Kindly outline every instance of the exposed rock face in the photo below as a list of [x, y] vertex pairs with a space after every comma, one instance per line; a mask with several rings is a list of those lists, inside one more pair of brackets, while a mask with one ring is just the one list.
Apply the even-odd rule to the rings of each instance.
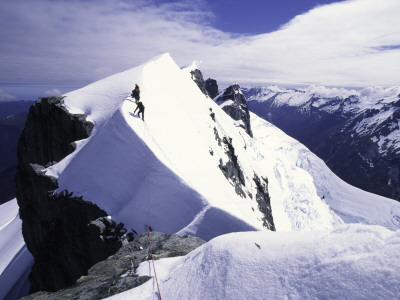
[[[248, 173], [247, 177], [242, 170], [239, 157], [235, 152], [232, 139], [228, 136], [222, 135], [218, 131], [216, 127], [213, 128], [215, 139], [218, 145], [224, 149], [226, 157], [225, 159], [220, 159], [218, 167], [232, 186], [234, 186], [236, 193], [245, 200], [255, 201], [259, 211], [263, 214], [261, 218], [264, 227], [275, 232], [275, 227], [273, 219], [269, 193], [268, 190], [268, 179], [257, 175], [255, 172], [251, 179]], [[233, 120], [238, 121], [238, 126], [245, 129], [248, 134], [252, 137], [250, 121], [250, 116], [245, 97], [240, 90], [240, 86], [236, 84], [226, 89], [224, 93], [214, 99]], [[215, 122], [215, 115], [210, 115]], [[210, 151], [210, 155], [213, 155], [213, 151]], [[246, 144], [244, 147], [246, 151]], [[256, 210], [252, 207], [254, 212]]]
[[246, 186], [245, 185], [245, 180], [241, 169], [238, 163], [238, 159], [235, 154], [235, 150], [230, 139], [228, 140], [225, 136], [222, 141], [227, 147], [226, 153], [229, 159], [225, 165], [220, 159], [219, 167], [227, 179], [231, 181], [235, 188], [235, 192], [242, 197], [246, 197], [242, 187]]
[[266, 178], [261, 177], [261, 180], [255, 173], [254, 176], [253, 181], [255, 182], [257, 189], [256, 196], [256, 200], [258, 204], [259, 208], [259, 209], [264, 215], [263, 220], [263, 226], [273, 231], [276, 231], [273, 221], [271, 206], [270, 201], [270, 197], [268, 191], [268, 179]]
[[148, 281], [151, 277], [147, 276], [139, 276], [135, 274], [137, 268], [141, 262], [151, 259], [149, 248], [149, 236], [151, 241], [153, 257], [155, 259], [168, 257], [183, 256], [200, 246], [205, 242], [199, 238], [190, 236], [167, 235], [157, 232], [150, 232], [139, 236], [138, 239], [122, 247], [117, 253], [105, 260], [94, 265], [89, 271], [87, 276], [81, 277], [73, 287], [53, 293], [40, 292], [29, 296], [23, 299], [49, 300], [66, 299], [83, 299], [87, 300], [98, 299], [102, 299], [110, 296], [136, 287]]
[[[235, 152], [235, 149], [232, 142], [232, 138], [225, 136], [221, 137], [216, 127], [213, 127], [214, 135], [218, 146], [224, 149], [226, 157], [224, 160], [220, 157], [218, 167], [229, 182], [235, 189], [236, 194], [240, 196], [245, 201], [255, 201], [259, 211], [262, 213], [262, 218], [263, 226], [270, 230], [276, 231], [273, 219], [269, 193], [268, 190], [268, 179], [263, 177], [260, 178], [255, 172], [252, 178], [246, 178], [249, 179], [246, 186], [245, 175], [240, 165], [240, 161], [238, 156]], [[214, 155], [214, 152], [210, 149], [210, 155]]]
[[212, 99], [216, 97], [218, 94], [218, 88], [217, 81], [213, 79], [209, 78], [205, 81], [204, 80], [202, 73], [199, 69], [196, 69], [190, 72], [192, 77], [192, 78], [202, 92], [207, 96], [211, 97]]
[[28, 248], [34, 257], [34, 263], [30, 277], [31, 287], [31, 292], [42, 290], [55, 291], [72, 284], [94, 264], [114, 253], [122, 246], [121, 236], [127, 231], [121, 230], [122, 226], [99, 218], [109, 215], [97, 206], [65, 191], [58, 194], [54, 192], [59, 186], [56, 179], [45, 174], [44, 168], [59, 161], [69, 154], [74, 151], [74, 141], [83, 139], [89, 136], [93, 127], [92, 123], [86, 121], [84, 115], [72, 115], [65, 108], [61, 97], [51, 97], [41, 98], [30, 108], [25, 127], [21, 135], [18, 146], [18, 164], [16, 178], [16, 191], [22, 225], [22, 232]]
[[199, 88], [204, 94], [208, 96], [208, 91], [207, 93], [205, 82], [202, 73], [199, 69], [196, 69], [190, 72], [192, 76], [193, 81], [197, 84]]
[[209, 78], [205, 81], [205, 87], [207, 91], [209, 96], [213, 99], [218, 96], [219, 92], [217, 82], [216, 80]]
[[[224, 111], [236, 121], [238, 121], [238, 125], [246, 130], [246, 131], [252, 138], [252, 134], [250, 122], [250, 117], [248, 108], [245, 96], [242, 93], [238, 84], [234, 84], [226, 89], [223, 94], [216, 98], [215, 101], [221, 106]], [[222, 104], [219, 102], [227, 102]]]

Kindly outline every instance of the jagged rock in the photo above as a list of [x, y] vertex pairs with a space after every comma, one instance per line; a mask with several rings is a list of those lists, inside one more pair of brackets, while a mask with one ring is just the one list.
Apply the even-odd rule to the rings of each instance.
[[23, 157], [19, 154], [18, 159], [24, 159], [23, 162], [27, 162], [45, 165], [49, 162], [53, 161], [57, 162], [72, 152], [70, 144], [77, 140], [87, 138], [93, 128], [93, 123], [86, 121], [86, 115], [76, 114], [70, 114], [63, 105], [62, 97], [49, 97], [47, 98], [39, 98], [33, 107], [30, 108], [25, 127], [20, 138], [18, 149], [18, 153], [23, 153]]
[[217, 129], [216, 128], [215, 126], [213, 129], [215, 137], [216, 142], [217, 140], [218, 146], [221, 146], [222, 145], [221, 142], [222, 141], [220, 137]]
[[211, 111], [210, 116], [215, 123], [215, 114], [212, 110], [212, 108], [210, 108], [210, 113]]
[[121, 230], [115, 232], [113, 237], [102, 235], [102, 232], [111, 226], [106, 224], [100, 225], [99, 221], [106, 220], [107, 213], [96, 205], [85, 201], [80, 197], [73, 197], [72, 192], [64, 191], [57, 193], [53, 192], [59, 187], [56, 178], [46, 175], [44, 166], [49, 166], [59, 161], [74, 150], [71, 143], [88, 137], [94, 125], [87, 121], [85, 116], [70, 114], [63, 105], [62, 97], [41, 98], [30, 108], [25, 127], [21, 135], [18, 145], [18, 162], [17, 173], [15, 178], [17, 199], [20, 210], [20, 217], [22, 221], [22, 231], [27, 247], [34, 257], [34, 263], [30, 276], [31, 292], [43, 290], [48, 291], [55, 291], [75, 283], [80, 276], [86, 273], [92, 265], [114, 253], [122, 246]]
[[202, 92], [207, 96], [208, 96], [208, 94], [205, 83], [202, 73], [199, 69], [195, 69], [190, 72], [192, 76], [193, 81], [194, 81]]
[[[253, 200], [253, 193], [255, 188], [255, 199], [258, 205], [258, 209], [263, 215], [262, 220], [263, 226], [270, 230], [276, 231], [273, 218], [272, 211], [268, 189], [268, 179], [263, 177], [260, 178], [255, 172], [253, 179], [255, 186], [250, 183], [246, 189], [246, 180], [240, 165], [238, 157], [235, 153], [235, 149], [232, 142], [232, 138], [224, 136], [221, 140], [218, 131], [214, 126], [215, 139], [218, 143], [218, 145], [224, 147], [225, 153], [227, 157], [227, 161], [224, 163], [222, 159], [219, 160], [219, 164], [218, 166], [231, 185], [235, 187], [235, 191], [241, 198], [246, 198], [246, 192], [248, 197]], [[213, 153], [209, 152], [212, 156]]]
[[148, 276], [139, 276], [135, 274], [137, 268], [141, 262], [151, 259], [149, 252], [149, 236], [152, 247], [153, 258], [158, 259], [168, 257], [183, 256], [205, 243], [204, 241], [199, 238], [190, 236], [167, 235], [159, 232], [152, 232], [143, 234], [136, 240], [131, 243], [124, 246], [115, 254], [111, 256], [106, 260], [99, 262], [90, 269], [87, 276], [82, 276], [73, 287], [69, 288], [54, 293], [38, 292], [22, 299], [48, 300], [67, 299], [83, 299], [87, 300], [102, 299], [121, 292], [131, 289], [140, 285], [152, 278]]
[[213, 99], [217, 96], [218, 96], [219, 92], [217, 82], [215, 79], [208, 78], [205, 82], [205, 88], [207, 91], [209, 96]]
[[[242, 93], [238, 84], [234, 84], [226, 89], [223, 94], [219, 96], [214, 99], [222, 108], [225, 112], [235, 120], [239, 122], [238, 125], [246, 130], [246, 131], [252, 138], [252, 134], [250, 122], [250, 116], [245, 96]], [[220, 102], [226, 102], [222, 104]]]
[[274, 231], [276, 230], [274, 225], [271, 207], [270, 201], [270, 197], [268, 191], [268, 179], [266, 178], [261, 177], [261, 181], [260, 178], [256, 175], [258, 174], [254, 174], [254, 176], [253, 180], [256, 185], [257, 189], [256, 198], [257, 204], [258, 202], [259, 210], [265, 215], [262, 219], [263, 223], [263, 226], [270, 230]]
[[232, 140], [225, 137], [222, 140], [226, 147], [226, 153], [228, 157], [228, 160], [224, 165], [221, 158], [220, 160], [219, 167], [225, 176], [232, 184], [235, 188], [235, 192], [242, 197], [246, 197], [243, 188], [245, 185], [245, 180], [241, 169], [238, 162], [238, 159], [235, 153], [235, 150], [232, 144]]

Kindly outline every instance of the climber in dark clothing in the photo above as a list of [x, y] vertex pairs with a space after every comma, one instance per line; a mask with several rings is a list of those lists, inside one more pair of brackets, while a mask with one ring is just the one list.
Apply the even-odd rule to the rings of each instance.
[[134, 98], [136, 103], [138, 103], [138, 102], [140, 99], [140, 89], [138, 85], [136, 84], [135, 83], [135, 88], [136, 89], [132, 90], [131, 97]]
[[142, 119], [144, 122], [144, 112], [145, 108], [142, 102], [138, 100], [136, 103], [137, 103], [137, 106], [134, 112], [135, 114], [136, 112], [139, 108], [138, 115], [140, 118], [140, 113], [142, 113]]

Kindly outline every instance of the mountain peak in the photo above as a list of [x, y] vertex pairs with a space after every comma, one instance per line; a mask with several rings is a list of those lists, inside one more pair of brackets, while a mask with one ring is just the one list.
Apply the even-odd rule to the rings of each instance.
[[218, 96], [213, 99], [217, 103], [222, 103], [220, 105], [225, 112], [230, 116], [237, 122], [237, 126], [241, 127], [252, 137], [253, 135], [251, 129], [249, 112], [245, 96], [243, 94], [240, 89], [240, 86], [236, 83], [227, 88]]

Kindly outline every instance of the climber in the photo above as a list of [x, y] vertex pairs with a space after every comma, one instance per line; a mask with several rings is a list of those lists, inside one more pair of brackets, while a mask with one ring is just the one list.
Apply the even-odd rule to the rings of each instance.
[[138, 103], [138, 102], [140, 99], [140, 89], [138, 85], [136, 84], [135, 83], [135, 88], [136, 89], [132, 90], [131, 97], [134, 98], [136, 103]]
[[140, 118], [140, 113], [142, 113], [142, 119], [144, 122], [144, 112], [145, 108], [142, 102], [138, 100], [137, 99], [136, 105], [137, 103], [137, 106], [134, 112], [135, 114], [136, 112], [139, 108], [138, 115]]

